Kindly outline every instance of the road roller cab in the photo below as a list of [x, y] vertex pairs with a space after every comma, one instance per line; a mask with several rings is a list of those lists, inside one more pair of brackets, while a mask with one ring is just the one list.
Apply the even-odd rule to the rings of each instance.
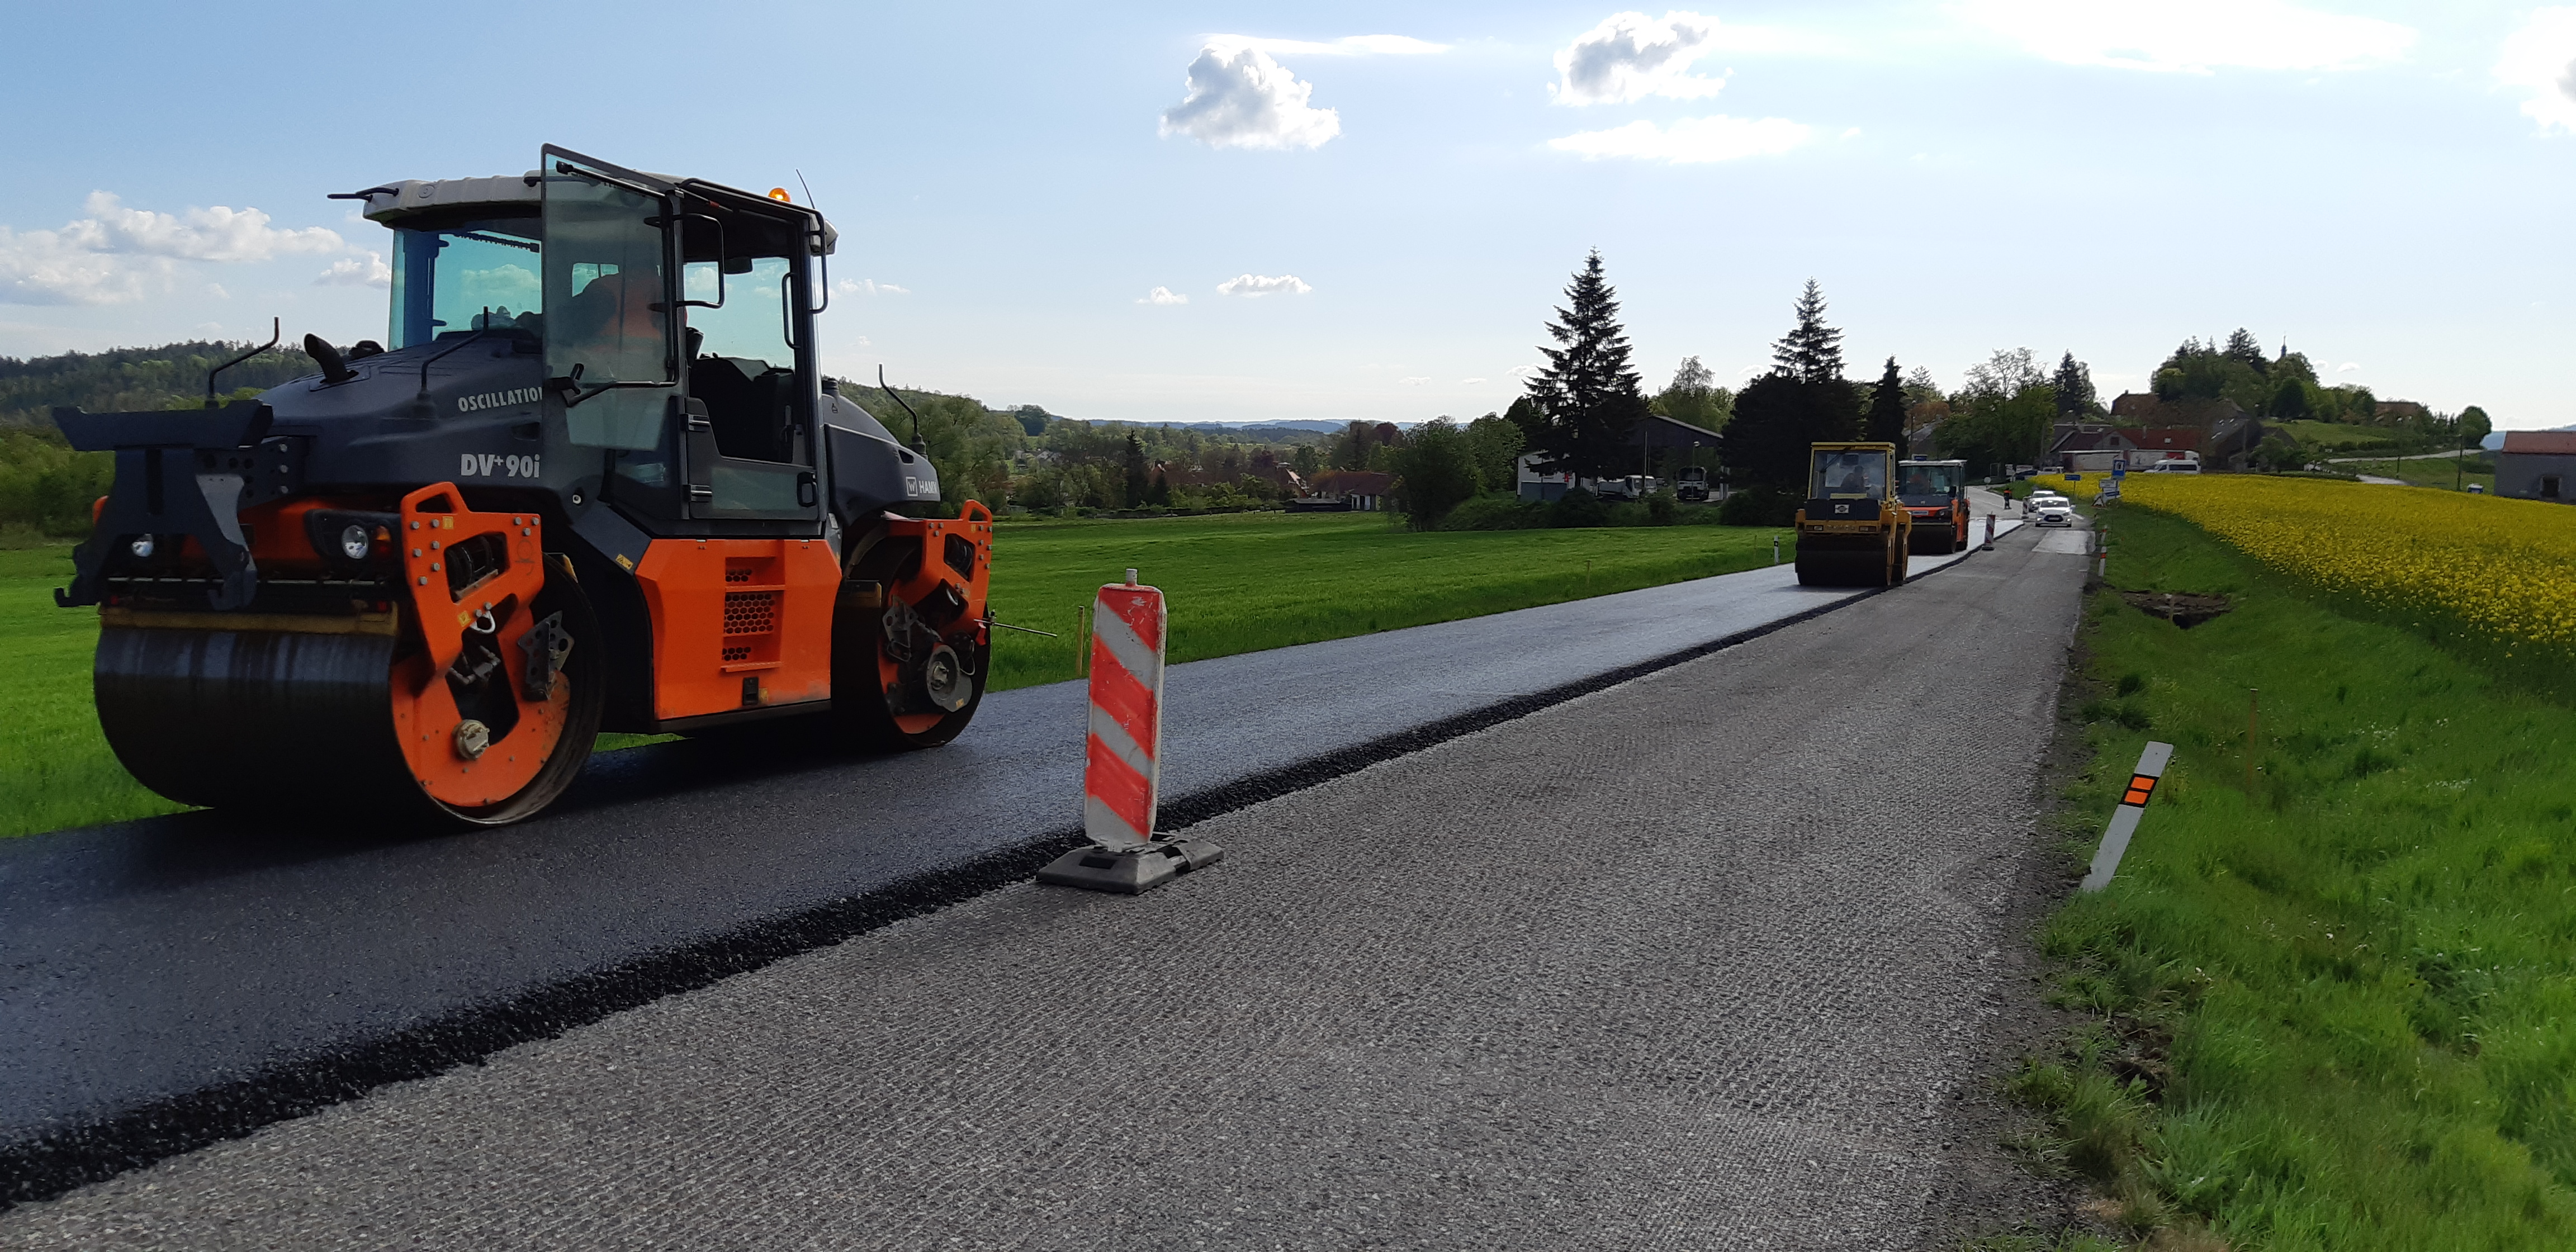
[[538, 170], [519, 176], [395, 182], [343, 195], [393, 232], [389, 335], [341, 349], [306, 336], [321, 371], [228, 406], [200, 411], [55, 415], [75, 448], [116, 452], [116, 476], [58, 604], [100, 607], [96, 692], [103, 728], [123, 763], [146, 785], [187, 804], [282, 806], [399, 798], [426, 812], [487, 824], [524, 818], [561, 794], [601, 729], [675, 733], [805, 713], [815, 733], [882, 748], [944, 744], [971, 719], [985, 682], [990, 515], [978, 503], [941, 518], [939, 478], [928, 459], [820, 375], [815, 317], [827, 308], [835, 232], [812, 207], [703, 181], [645, 174], [548, 146]]
[[1896, 446], [1881, 442], [1830, 442], [1811, 445], [1808, 499], [1796, 516], [1796, 570], [1801, 586], [1894, 586], [1905, 581], [1913, 518], [1895, 495]]
[[1910, 550], [1917, 554], [1946, 555], [1966, 550], [1969, 542], [1969, 511], [1965, 496], [1966, 462], [1959, 460], [1936, 461], [1917, 458], [1900, 462], [1897, 469], [1898, 494], [1901, 503], [1911, 516], [1912, 536]]

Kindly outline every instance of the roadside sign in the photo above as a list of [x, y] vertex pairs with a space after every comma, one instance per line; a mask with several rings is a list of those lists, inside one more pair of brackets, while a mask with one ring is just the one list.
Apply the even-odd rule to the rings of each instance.
[[2112, 463], [2112, 468], [2115, 475], [2125, 473], [2129, 466], [2128, 458], [2124, 457], [2115, 457]]

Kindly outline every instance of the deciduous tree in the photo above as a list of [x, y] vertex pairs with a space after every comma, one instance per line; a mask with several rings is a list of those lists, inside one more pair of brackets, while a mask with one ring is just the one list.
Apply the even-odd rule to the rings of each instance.
[[1516, 461], [1526, 445], [1526, 437], [1518, 426], [1506, 419], [1490, 413], [1469, 423], [1464, 434], [1476, 467], [1479, 484], [1485, 490], [1510, 492], [1517, 489]]
[[1479, 472], [1467, 434], [1445, 416], [1416, 427], [1405, 444], [1389, 449], [1389, 467], [1398, 479], [1397, 493], [1407, 514], [1408, 524], [1415, 530], [1434, 530], [1455, 506], [1478, 494]]

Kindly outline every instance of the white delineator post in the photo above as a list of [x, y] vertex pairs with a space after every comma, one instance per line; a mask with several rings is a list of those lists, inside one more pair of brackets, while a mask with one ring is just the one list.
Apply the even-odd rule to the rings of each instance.
[[2120, 862], [2137, 828], [2145, 807], [2171, 758], [2174, 745], [2151, 741], [2145, 748], [2080, 888], [2084, 892], [2101, 891], [2116, 873]]
[[1203, 840], [1155, 837], [1159, 794], [1168, 617], [1162, 591], [1137, 583], [1137, 570], [1128, 569], [1125, 583], [1102, 586], [1095, 599], [1090, 620], [1088, 699], [1083, 776], [1083, 831], [1091, 845], [1064, 854], [1039, 872], [1039, 882], [1132, 894], [1154, 889], [1177, 875], [1220, 862], [1224, 850]]
[[1102, 586], [1093, 607], [1083, 806], [1085, 835], [1110, 851], [1139, 847], [1152, 840], [1158, 799], [1167, 616], [1163, 595], [1157, 588], [1135, 584], [1135, 570], [1128, 570], [1128, 584]]
[[1985, 516], [1986, 533], [1980, 550], [1987, 551], [1993, 550], [1997, 522], [1995, 514], [1990, 513]]

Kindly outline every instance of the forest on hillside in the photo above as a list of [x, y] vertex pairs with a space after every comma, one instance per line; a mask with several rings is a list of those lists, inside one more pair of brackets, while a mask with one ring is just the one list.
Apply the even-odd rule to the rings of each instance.
[[[998, 508], [1012, 501], [1043, 509], [1242, 507], [1270, 503], [1294, 492], [1291, 484], [1330, 469], [1385, 467], [1388, 445], [1400, 440], [1393, 427], [1355, 422], [1334, 434], [1279, 427], [1239, 430], [1076, 420], [1033, 405], [999, 411], [970, 396], [900, 388], [900, 403], [877, 388], [844, 382], [840, 388], [909, 444], [916, 434], [938, 470], [949, 506], [975, 498]], [[77, 406], [95, 412], [194, 408], [204, 402], [207, 371], [252, 345], [197, 341], [160, 346], [30, 358], [0, 358], [0, 541], [30, 542], [76, 536], [86, 531], [90, 502], [105, 492], [113, 470], [109, 453], [73, 453], [50, 418], [55, 406]], [[303, 351], [281, 348], [259, 354], [222, 374], [223, 399], [245, 398], [319, 369]]]

